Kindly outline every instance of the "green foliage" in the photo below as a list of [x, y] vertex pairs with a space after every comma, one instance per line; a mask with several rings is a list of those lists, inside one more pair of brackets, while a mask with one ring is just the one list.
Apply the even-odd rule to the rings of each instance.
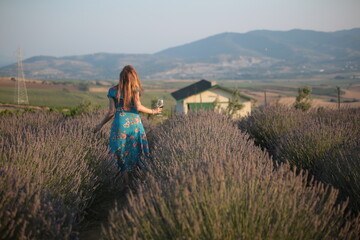
[[[155, 109], [157, 106], [157, 98], [152, 98], [150, 103], [150, 107], [151, 109]], [[154, 119], [155, 117], [155, 116], [151, 114], [147, 114], [147, 119]]]
[[36, 113], [36, 111], [34, 109], [30, 108], [26, 108], [25, 107], [24, 112], [32, 113]]
[[229, 102], [225, 112], [228, 117], [233, 118], [237, 113], [240, 110], [244, 107], [244, 103], [243, 105], [240, 101], [239, 90], [237, 89], [232, 93], [232, 97], [233, 98], [229, 99]]
[[14, 114], [13, 111], [11, 111], [7, 109], [4, 110], [0, 112], [0, 117], [9, 117], [13, 115]]
[[312, 91], [310, 87], [306, 86], [305, 87], [299, 88], [298, 93], [298, 97], [297, 95], [296, 100], [294, 106], [297, 109], [301, 109], [299, 110], [305, 111], [309, 110], [311, 107], [311, 98], [310, 100], [311, 95], [311, 91]]
[[237, 89], [233, 91], [232, 96], [229, 100], [228, 103], [227, 107], [224, 109], [221, 108], [221, 104], [219, 102], [219, 98], [217, 97], [213, 103], [213, 108], [215, 112], [219, 112], [229, 117], [229, 118], [233, 118], [238, 112], [240, 110], [244, 107], [244, 104], [241, 103], [240, 100], [239, 90]]
[[152, 109], [157, 107], [157, 98], [152, 98], [151, 100], [151, 104], [150, 104]]
[[69, 112], [65, 112], [65, 115], [73, 117], [92, 112], [93, 111], [97, 111], [99, 110], [101, 106], [100, 105], [96, 105], [94, 106], [91, 102], [87, 101], [83, 101], [78, 105], [74, 107], [71, 107]]
[[0, 112], [0, 118], [3, 117], [10, 117], [14, 115], [20, 115], [26, 113], [36, 113], [38, 112], [34, 109], [28, 108], [23, 109], [25, 110], [18, 110], [20, 109], [14, 110], [10, 110], [6, 109]]
[[309, 110], [311, 107], [311, 103], [308, 101], [304, 101], [300, 102], [296, 102], [294, 105], [295, 108], [298, 109], [305, 111]]

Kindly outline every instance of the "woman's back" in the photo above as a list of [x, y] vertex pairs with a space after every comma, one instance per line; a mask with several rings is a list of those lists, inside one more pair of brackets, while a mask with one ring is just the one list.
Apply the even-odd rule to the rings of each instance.
[[143, 168], [144, 166], [142, 159], [149, 156], [149, 149], [145, 131], [143, 127], [139, 113], [134, 106], [127, 110], [124, 107], [124, 98], [120, 94], [120, 101], [118, 101], [116, 95], [118, 91], [118, 86], [114, 86], [108, 90], [108, 97], [114, 99], [116, 108], [115, 117], [112, 124], [110, 134], [110, 148], [117, 162], [119, 167], [122, 171], [127, 170], [132, 170], [136, 168]]
[[123, 94], [120, 94], [120, 100], [117, 99], [118, 85], [111, 87], [108, 91], [107, 97], [110, 98], [114, 99], [115, 105], [115, 106], [117, 110], [116, 112], [119, 112], [120, 110], [128, 112], [138, 113], [138, 112], [134, 105], [134, 101], [132, 99], [131, 103], [131, 107], [129, 108], [125, 108], [124, 105], [124, 98]]
[[145, 132], [139, 114], [141, 112], [152, 114], [161, 113], [162, 109], [159, 107], [155, 109], [150, 109], [145, 107], [141, 104], [140, 97], [142, 89], [141, 83], [138, 75], [135, 69], [131, 65], [126, 65], [120, 73], [119, 84], [109, 89], [107, 95], [109, 99], [109, 110], [101, 123], [97, 125], [93, 132], [99, 131], [103, 125], [115, 116], [111, 125], [110, 138], [110, 151], [113, 155], [115, 160], [118, 164], [120, 171], [124, 171], [144, 168], [146, 161], [142, 161], [149, 158], [149, 148]]

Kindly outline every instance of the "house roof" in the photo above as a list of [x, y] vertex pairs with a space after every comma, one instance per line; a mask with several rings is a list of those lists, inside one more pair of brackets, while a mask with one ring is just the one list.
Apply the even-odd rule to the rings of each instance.
[[211, 88], [211, 82], [208, 81], [203, 79], [195, 83], [183, 88], [171, 93], [172, 96], [178, 101], [206, 90], [210, 88]]
[[[178, 101], [182, 100], [190, 96], [198, 94], [205, 91], [217, 88], [221, 89], [230, 93], [233, 93], [233, 90], [223, 87], [219, 85], [214, 85], [212, 86], [210, 81], [204, 79], [195, 83], [171, 93], [171, 95], [176, 99], [174, 100]], [[250, 100], [256, 101], [255, 99], [245, 95], [238, 93], [240, 97]]]

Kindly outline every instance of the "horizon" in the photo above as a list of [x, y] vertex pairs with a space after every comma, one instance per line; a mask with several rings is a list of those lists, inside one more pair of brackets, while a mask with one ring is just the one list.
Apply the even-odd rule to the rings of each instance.
[[81, 54], [76, 55], [76, 54], [65, 55], [63, 56], [43, 55], [35, 55], [22, 60], [25, 60], [34, 57], [50, 57], [59, 58], [77, 56], [93, 55], [98, 54], [113, 54], [118, 55], [116, 54], [133, 55], [149, 55], [156, 54], [160, 52], [165, 50], [182, 46], [209, 38], [219, 35], [228, 33], [237, 34], [245, 34], [256, 31], [261, 31], [282, 32], [286, 32], [299, 30], [300, 31], [312, 31], [317, 32], [330, 33], [342, 31], [348, 31], [358, 29], [360, 29], [360, 27], [356, 27], [354, 28], [347, 29], [343, 29], [332, 31], [319, 31], [308, 29], [298, 29], [300, 28], [295, 29], [283, 30], [285, 31], [279, 30], [258, 29], [251, 30], [247, 32], [242, 33], [238, 32], [223, 32], [216, 34], [204, 37], [205, 38], [198, 39], [188, 42], [180, 44], [176, 46], [171, 46], [167, 48], [165, 48], [153, 53], [137, 53], [109, 52], [96, 52]]
[[24, 51], [24, 59], [34, 56], [50, 56], [59, 57], [100, 53], [137, 54], [153, 54], [166, 49], [186, 44], [226, 32], [237, 33], [246, 33], [259, 30], [278, 31], [305, 30], [325, 32], [332, 32], [359, 28], [360, 18], [358, 12], [360, 8], [360, 1], [354, 0], [321, 0], [314, 2], [307, 0], [295, 0], [290, 2], [283, 0], [257, 0], [249, 2], [231, 0], [217, 1], [200, 0], [196, 1], [185, 0], [181, 2], [169, 2], [165, 0], [158, 0], [147, 2], [139, 0], [121, 3], [113, 0], [80, 0], [75, 2], [66, 0], [60, 2], [40, 0], [27, 1], [23, 0], [2, 0], [0, 4], [0, 31], [2, 38], [2, 43], [0, 47], [0, 56], [16, 58], [15, 51], [19, 45]]

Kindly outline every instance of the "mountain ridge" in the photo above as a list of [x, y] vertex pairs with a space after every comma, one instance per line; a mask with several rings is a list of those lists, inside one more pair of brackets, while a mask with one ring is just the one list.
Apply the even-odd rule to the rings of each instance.
[[[294, 29], [287, 31], [255, 30], [245, 33], [224, 32], [181, 45], [165, 49], [153, 54], [133, 54], [99, 53], [59, 57], [45, 56], [34, 56], [23, 61], [26, 78], [53, 79], [109, 80], [116, 79], [122, 67], [128, 64], [134, 65], [140, 73], [143, 79], [200, 78], [218, 79], [267, 78], [284, 75], [311, 73], [318, 71], [339, 72], [359, 70], [360, 64], [360, 28], [330, 32], [324, 32], [309, 30]], [[14, 76], [16, 72], [16, 63], [0, 68], [0, 76]]]

